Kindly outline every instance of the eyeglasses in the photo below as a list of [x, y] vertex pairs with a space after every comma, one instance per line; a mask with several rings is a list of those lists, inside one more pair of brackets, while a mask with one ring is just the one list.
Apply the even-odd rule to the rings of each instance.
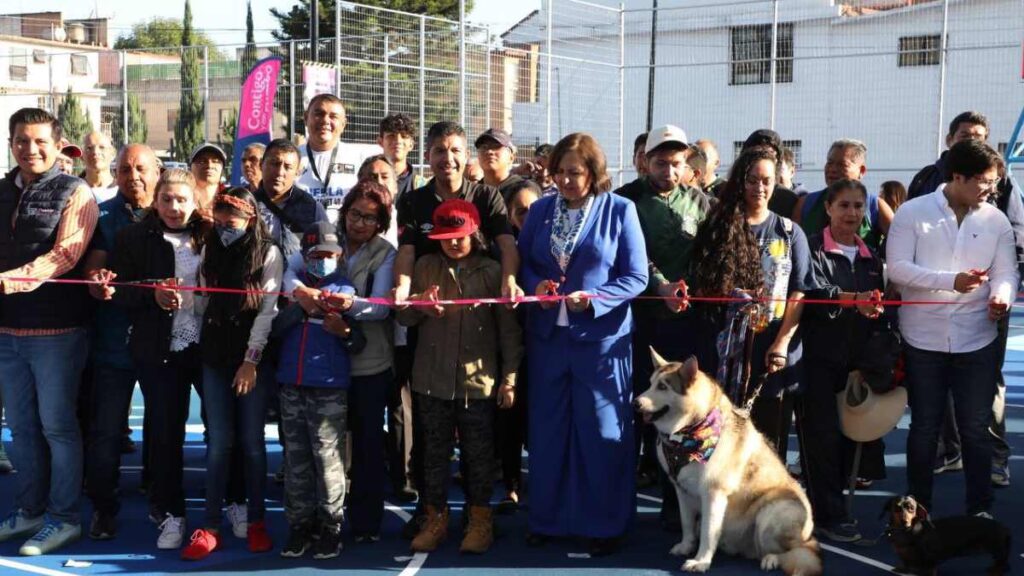
[[379, 218], [373, 214], [367, 214], [351, 208], [346, 214], [346, 220], [351, 224], [355, 225], [361, 222], [366, 225], [371, 226], [377, 226], [379, 223]]
[[983, 180], [979, 178], [977, 181], [979, 185], [982, 189], [989, 189], [993, 188], [998, 185], [1001, 180], [1002, 179], [998, 178], [987, 180]]

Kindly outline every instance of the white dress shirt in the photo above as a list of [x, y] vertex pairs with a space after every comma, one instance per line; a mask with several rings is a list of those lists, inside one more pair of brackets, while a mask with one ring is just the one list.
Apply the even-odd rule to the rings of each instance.
[[[899, 289], [904, 301], [938, 301], [950, 303], [941, 305], [906, 305], [899, 308], [900, 330], [906, 342], [917, 349], [951, 353], [964, 353], [979, 350], [992, 342], [997, 336], [997, 324], [988, 318], [988, 302], [992, 295], [1012, 304], [1019, 280], [1016, 265], [1014, 235], [1007, 217], [997, 208], [987, 203], [969, 211], [959, 225], [944, 193], [944, 184], [933, 193], [905, 202], [896, 213], [887, 237], [887, 263], [889, 280]], [[968, 295], [954, 291], [956, 274], [973, 269], [988, 271], [988, 281]]]

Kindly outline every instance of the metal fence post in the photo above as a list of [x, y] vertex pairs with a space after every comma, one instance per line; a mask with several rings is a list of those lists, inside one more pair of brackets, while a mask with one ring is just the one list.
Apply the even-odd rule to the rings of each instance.
[[552, 51], [553, 31], [552, 33], [554, 4], [555, 0], [547, 0], [547, 5], [548, 9], [546, 27], [546, 48], [547, 56], [546, 85], [546, 142], [552, 142]]
[[460, 0], [459, 3], [459, 121], [460, 125], [465, 126], [466, 122], [466, 54], [465, 31], [465, 0]]
[[[618, 154], [619, 158], [618, 175], [618, 182], [619, 186], [623, 185], [625, 143], [624, 142], [624, 81], [625, 59], [625, 4], [620, 2], [619, 7], [619, 55], [620, 59], [619, 66], [619, 91], [618, 95], [619, 103], [618, 140]], [[654, 62], [652, 60], [652, 75]], [[653, 99], [653, 93], [648, 97]], [[652, 89], [653, 87], [653, 75], [652, 77]], [[650, 123], [650, 115], [647, 122]]]
[[334, 49], [335, 81], [335, 96], [340, 98], [341, 94], [341, 48], [342, 50], [341, 42], [342, 32], [341, 1], [335, 1], [335, 28]]
[[296, 127], [295, 108], [296, 103], [295, 94], [296, 77], [295, 74], [295, 40], [289, 41], [289, 110], [288, 114], [289, 120], [289, 134], [286, 135], [290, 141], [293, 135], [297, 133]]
[[937, 113], [937, 125], [936, 156], [941, 155], [945, 144], [943, 135], [944, 131], [943, 122], [945, 101], [948, 45], [947, 41], [948, 35], [949, 0], [943, 0], [942, 29], [940, 40], [939, 99]]
[[390, 110], [390, 88], [389, 84], [390, 80], [390, 64], [389, 59], [390, 43], [389, 34], [384, 34], [384, 41], [383, 61], [384, 69], [384, 90], [383, 94], [384, 102], [384, 114], [387, 115]]
[[204, 138], [207, 142], [211, 141], [210, 134], [210, 122], [208, 117], [209, 109], [210, 90], [209, 77], [209, 61], [208, 46], [204, 45], [203, 48], [203, 105], [204, 127]]
[[488, 25], [485, 30], [486, 36], [485, 44], [486, 62], [486, 94], [485, 115], [486, 129], [491, 128], [492, 118], [491, 112], [492, 104], [492, 64], [491, 37], [490, 26]]
[[121, 124], [123, 128], [122, 133], [123, 142], [118, 144], [122, 146], [128, 144], [129, 138], [130, 123], [128, 99], [127, 59], [125, 50], [120, 50], [120, 57], [121, 78], [122, 92], [122, 122]]
[[425, 73], [425, 62], [426, 20], [425, 16], [421, 14], [420, 18], [419, 85], [419, 159], [420, 175], [422, 176], [424, 172], [425, 156], [425, 133], [427, 128], [425, 125], [425, 84], [426, 80]]
[[770, 70], [770, 113], [769, 128], [775, 130], [776, 118], [777, 90], [777, 73], [779, 6], [777, 0], [772, 0], [772, 7], [773, 11], [771, 32], [772, 36]]

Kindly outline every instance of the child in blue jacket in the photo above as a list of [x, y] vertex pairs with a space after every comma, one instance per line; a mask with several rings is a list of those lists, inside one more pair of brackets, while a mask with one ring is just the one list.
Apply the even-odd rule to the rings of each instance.
[[[307, 315], [296, 303], [280, 313], [275, 328], [282, 338], [277, 378], [281, 386], [280, 395], [283, 438], [285, 453], [285, 513], [290, 529], [290, 537], [280, 555], [291, 558], [302, 557], [312, 546], [314, 559], [335, 558], [342, 550], [341, 531], [346, 484], [343, 453], [347, 406], [347, 392], [350, 382], [350, 349], [357, 340], [356, 327], [348, 325], [341, 315], [343, 311], [327, 305], [325, 297], [322, 309]], [[333, 295], [332, 304], [342, 301], [350, 306], [355, 289], [341, 271], [342, 250], [334, 227], [328, 221], [310, 225], [301, 239], [301, 248], [305, 263], [305, 285], [318, 287], [325, 295]]]

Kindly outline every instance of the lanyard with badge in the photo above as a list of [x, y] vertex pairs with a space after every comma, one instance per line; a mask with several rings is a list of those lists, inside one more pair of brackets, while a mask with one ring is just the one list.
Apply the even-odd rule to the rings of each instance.
[[311, 147], [307, 146], [307, 155], [311, 169], [316, 179], [320, 181], [323, 186], [322, 193], [325, 197], [329, 195], [329, 183], [333, 172], [333, 168], [338, 152], [339, 145], [336, 145], [332, 150], [327, 170], [326, 179], [322, 178], [317, 168], [312, 152]]

